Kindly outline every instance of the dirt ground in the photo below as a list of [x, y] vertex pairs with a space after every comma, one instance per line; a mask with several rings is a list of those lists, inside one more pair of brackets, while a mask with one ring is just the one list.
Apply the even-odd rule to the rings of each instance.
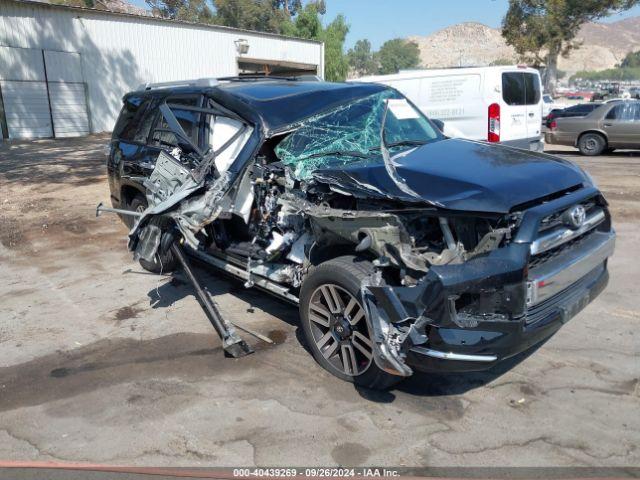
[[105, 135], [80, 139], [6, 143], [0, 146], [0, 460], [54, 460], [154, 466], [310, 465], [469, 466], [631, 466], [640, 464], [640, 344], [638, 335], [640, 280], [638, 260], [640, 237], [640, 153], [620, 152], [588, 160], [569, 149], [558, 151], [588, 169], [610, 200], [619, 237], [608, 290], [538, 350], [487, 373], [445, 376], [417, 375], [388, 393], [362, 391], [331, 376], [314, 363], [301, 341], [295, 308], [212, 273], [201, 273], [224, 312], [233, 321], [270, 336], [277, 344], [269, 345], [245, 336], [258, 350], [256, 354], [239, 360], [224, 359], [219, 341], [181, 277], [147, 275], [126, 250], [126, 229], [115, 216], [95, 217], [95, 204], [109, 199], [104, 167]]

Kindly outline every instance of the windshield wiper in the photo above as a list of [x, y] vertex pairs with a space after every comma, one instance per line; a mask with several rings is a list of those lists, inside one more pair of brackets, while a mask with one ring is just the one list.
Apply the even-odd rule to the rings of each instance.
[[313, 158], [331, 156], [344, 156], [362, 158], [369, 158], [369, 156], [360, 152], [354, 151], [334, 151], [332, 152], [321, 152], [313, 154], [303, 158], [302, 160]]
[[[428, 142], [425, 140], [401, 140], [403, 141], [399, 141], [391, 143], [386, 145], [388, 149], [389, 148], [397, 147], [402, 146], [420, 146], [425, 144]], [[372, 150], [380, 150], [381, 146], [376, 146], [369, 149]]]

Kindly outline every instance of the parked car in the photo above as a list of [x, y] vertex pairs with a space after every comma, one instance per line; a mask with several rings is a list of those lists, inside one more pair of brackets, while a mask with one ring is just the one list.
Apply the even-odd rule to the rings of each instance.
[[583, 103], [560, 109], [553, 109], [547, 116], [545, 123], [548, 129], [549, 128], [554, 119], [570, 117], [582, 117], [589, 114], [601, 105], [601, 103]]
[[127, 94], [111, 140], [107, 169], [113, 206], [141, 213], [129, 232], [129, 248], [148, 270], [166, 272], [176, 267], [175, 249], [180, 247], [204, 262], [284, 300], [298, 304], [302, 332], [310, 350], [320, 365], [341, 379], [372, 388], [385, 388], [417, 371], [483, 370], [548, 338], [599, 294], [608, 282], [607, 259], [614, 250], [615, 237], [605, 199], [581, 168], [560, 158], [499, 145], [444, 137], [423, 113], [395, 89], [376, 83], [341, 84], [279, 80], [228, 79], [192, 82], [186, 86], [155, 85]]
[[575, 118], [559, 118], [552, 121], [545, 136], [545, 143], [575, 146], [580, 150], [582, 154], [590, 156], [599, 155], [605, 151], [611, 151], [622, 148], [629, 149], [640, 149], [640, 102], [636, 100], [624, 100], [602, 104], [589, 114], [583, 117]]
[[515, 66], [497, 66], [406, 71], [391, 75], [364, 77], [353, 81], [375, 82], [388, 85], [397, 89], [418, 106], [425, 115], [444, 124], [444, 132], [448, 137], [481, 140], [537, 151], [543, 151], [541, 132], [543, 105], [539, 72], [535, 69]]

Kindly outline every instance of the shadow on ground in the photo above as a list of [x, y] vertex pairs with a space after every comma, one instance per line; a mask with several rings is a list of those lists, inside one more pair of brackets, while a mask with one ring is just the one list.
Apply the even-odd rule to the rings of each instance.
[[18, 182], [28, 185], [51, 184], [63, 184], [71, 186], [80, 186], [103, 181], [106, 170], [106, 157], [104, 153], [104, 147], [110, 139], [106, 133], [73, 139], [57, 140], [21, 141], [4, 142], [0, 143], [0, 174], [12, 182]]
[[[541, 347], [544, 342], [520, 354], [506, 360], [486, 371], [478, 372], [440, 374], [415, 372], [413, 376], [405, 380], [389, 391], [379, 391], [353, 386], [364, 399], [378, 403], [392, 403], [396, 398], [398, 393], [404, 393], [418, 397], [438, 397], [462, 395], [470, 390], [485, 386], [510, 371]], [[297, 307], [256, 289], [245, 289], [240, 281], [234, 278], [213, 276], [218, 272], [197, 268], [198, 278], [215, 301], [216, 295], [231, 294], [250, 305], [246, 313], [252, 313], [255, 307], [297, 328], [295, 333], [298, 343], [311, 355], [302, 330], [299, 326], [299, 319]], [[193, 289], [180, 273], [176, 273], [156, 289], [150, 290], [148, 294], [152, 308], [165, 308], [186, 297], [193, 296]], [[203, 320], [206, 315], [202, 312]]]

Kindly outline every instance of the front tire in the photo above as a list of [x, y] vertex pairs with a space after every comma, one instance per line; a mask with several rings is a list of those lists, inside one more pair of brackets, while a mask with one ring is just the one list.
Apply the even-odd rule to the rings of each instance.
[[607, 146], [606, 139], [602, 135], [595, 133], [586, 133], [581, 136], [578, 142], [578, 147], [581, 153], [586, 156], [595, 156], [599, 155], [604, 151]]
[[381, 390], [386, 389], [401, 381], [403, 377], [392, 375], [380, 369], [373, 360], [373, 345], [365, 317], [360, 287], [363, 280], [373, 273], [373, 267], [370, 262], [351, 256], [342, 256], [323, 263], [313, 269], [303, 284], [300, 293], [300, 315], [305, 339], [316, 361], [325, 369], [340, 379], [368, 388]]

